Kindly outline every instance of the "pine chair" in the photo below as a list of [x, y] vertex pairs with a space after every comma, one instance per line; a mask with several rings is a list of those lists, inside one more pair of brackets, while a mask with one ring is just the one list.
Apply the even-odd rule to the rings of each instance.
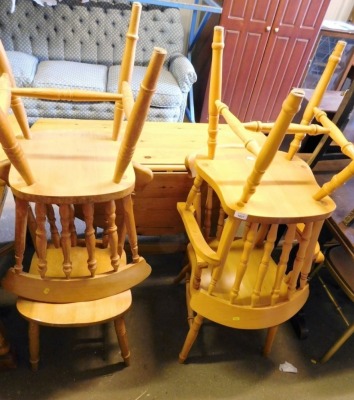
[[[29, 322], [30, 363], [35, 371], [38, 367], [39, 357], [39, 325], [58, 326], [84, 326], [113, 320], [124, 361], [128, 366], [130, 357], [123, 316], [132, 304], [131, 288], [142, 281], [150, 274], [151, 268], [143, 258], [139, 256], [132, 201], [132, 195], [136, 180], [133, 166], [131, 161], [137, 141], [142, 130], [166, 53], [163, 49], [156, 48], [152, 57], [136, 101], [133, 106], [128, 95], [130, 115], [122, 141], [114, 141], [110, 133], [73, 131], [69, 128], [54, 136], [39, 131], [29, 140], [18, 141], [12, 131], [7, 114], [13, 92], [17, 95], [43, 95], [47, 98], [58, 93], [64, 98], [63, 92], [50, 90], [19, 89], [13, 88], [6, 74], [1, 76], [0, 121], [0, 141], [11, 163], [9, 183], [16, 200], [15, 253], [15, 266], [9, 270], [1, 283], [3, 287], [19, 296], [17, 307], [19, 311]], [[23, 265], [26, 242], [27, 218], [30, 204], [34, 204], [36, 223], [35, 253], [29, 266]], [[97, 204], [105, 210], [106, 228], [108, 235], [108, 245], [96, 238], [94, 226], [94, 211]], [[75, 230], [75, 210], [80, 206], [84, 216], [85, 226], [84, 239], [79, 238]], [[74, 100], [90, 99], [103, 100], [100, 94], [73, 91], [69, 97]], [[123, 247], [125, 238], [127, 232], [131, 248], [132, 261], [128, 263]], [[122, 224], [116, 227], [116, 205], [117, 201], [124, 211]], [[56, 226], [52, 206], [59, 209], [61, 233]], [[48, 223], [52, 240], [48, 242], [46, 224]], [[125, 100], [121, 94], [114, 94], [115, 98]]]
[[[324, 189], [320, 189], [307, 165], [295, 156], [293, 162], [287, 162], [288, 154], [277, 151], [285, 134], [329, 135], [351, 154], [353, 147], [319, 109], [314, 107], [319, 104], [325, 89], [321, 84], [305, 116], [311, 112], [312, 116], [308, 123], [294, 124], [290, 122], [304, 94], [294, 91], [288, 98], [276, 123], [249, 122], [241, 124], [221, 101], [222, 50], [224, 46], [223, 27], [215, 27], [212, 48], [212, 62], [209, 97], [208, 149], [186, 157], [186, 164], [195, 180], [186, 203], [179, 203], [178, 207], [190, 241], [187, 251], [188, 263], [176, 280], [186, 275], [186, 295], [188, 318], [190, 329], [180, 356], [180, 363], [186, 359], [204, 318], [235, 328], [246, 329], [269, 328], [263, 354], [269, 354], [278, 325], [297, 314], [308, 297], [307, 276], [314, 261], [324, 260], [317, 241], [324, 220], [334, 209], [334, 204], [326, 195], [335, 188], [336, 179]], [[217, 146], [220, 113], [240, 140], [232, 146]], [[330, 61], [325, 76], [332, 74], [345, 43], [340, 43]], [[351, 177], [350, 166], [341, 174], [342, 182]], [[322, 118], [323, 126], [310, 123], [315, 115]], [[251, 132], [270, 132], [267, 138]], [[295, 263], [291, 266], [291, 258], [295, 251]], [[203, 186], [207, 186], [205, 200], [203, 196]], [[299, 208], [299, 195], [304, 203]], [[280, 226], [286, 226], [284, 234]], [[275, 255], [279, 260], [272, 260]]]
[[[229, 327], [240, 329], [269, 329], [263, 354], [269, 354], [278, 326], [299, 312], [310, 294], [307, 279], [311, 267], [318, 236], [324, 221], [335, 208], [334, 202], [321, 191], [306, 163], [298, 158], [292, 161], [286, 160], [286, 154], [278, 149], [293, 116], [297, 110], [303, 94], [293, 91], [284, 103], [283, 108], [264, 144], [260, 146], [257, 156], [242, 149], [222, 149], [222, 157], [213, 159], [196, 159], [195, 166], [197, 175], [186, 202], [177, 204], [190, 242], [187, 249], [191, 270], [191, 278], [189, 287], [190, 305], [195, 314], [180, 356], [180, 362], [184, 362], [197, 335], [204, 318]], [[203, 181], [210, 185], [218, 197], [226, 218], [224, 227], [212, 226], [211, 230], [217, 233], [217, 238], [206, 240], [195, 217], [193, 202]], [[250, 134], [224, 104], [217, 102], [219, 110], [234, 131], [247, 142]], [[274, 248], [280, 223], [287, 227], [276, 262]], [[291, 249], [296, 241], [299, 245], [294, 264], [288, 264]], [[301, 237], [297, 236], [298, 224], [304, 224]], [[237, 233], [242, 231], [243, 237], [239, 238]]]
[[[142, 7], [141, 3], [137, 2], [133, 2], [130, 20], [126, 35], [126, 42], [123, 54], [116, 94], [103, 93], [75, 90], [75, 99], [72, 90], [46, 89], [33, 89], [29, 90], [16, 87], [15, 79], [5, 50], [0, 40], [0, 73], [4, 73], [8, 74], [12, 88], [11, 107], [24, 138], [29, 139], [31, 138], [32, 133], [28, 123], [27, 116], [21, 97], [22, 96], [52, 100], [81, 101], [93, 102], [102, 101], [110, 101], [115, 102], [112, 130], [112, 136], [113, 140], [117, 140], [122, 129], [122, 123], [124, 116], [124, 109], [122, 100], [124, 84], [126, 85], [130, 83], [134, 65], [137, 40]], [[136, 187], [142, 189], [148, 182], [152, 180], [152, 175], [151, 171], [136, 163], [133, 163], [134, 168], [137, 180]], [[60, 124], [65, 131], [71, 130], [75, 133], [81, 131], [85, 133], [88, 129], [87, 125], [78, 124], [78, 120], [66, 119], [64, 125]], [[95, 211], [95, 226], [104, 227], [104, 210], [100, 210], [100, 205]], [[8, 180], [8, 160], [2, 160], [1, 169], [1, 177], [6, 183]], [[35, 132], [44, 131], [51, 135], [51, 125], [48, 120], [43, 124], [36, 125]], [[125, 109], [129, 103], [131, 108], [131, 99], [126, 96], [132, 96], [126, 89]], [[107, 127], [95, 127], [90, 130], [100, 129], [104, 132]], [[83, 218], [78, 209], [77, 218]], [[30, 209], [29, 219], [33, 220]], [[53, 124], [57, 126], [57, 121], [53, 119]], [[35, 225], [30, 223], [29, 225], [30, 229]], [[34, 232], [30, 231], [32, 236], [35, 237]], [[5, 199], [5, 192], [2, 199]]]

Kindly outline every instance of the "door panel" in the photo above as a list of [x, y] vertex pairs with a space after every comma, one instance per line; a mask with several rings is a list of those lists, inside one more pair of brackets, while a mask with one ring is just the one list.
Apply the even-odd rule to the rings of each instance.
[[279, 112], [283, 101], [292, 88], [298, 86], [311, 54], [325, 13], [330, 0], [281, 0], [273, 24], [260, 70], [249, 102], [245, 120], [254, 120], [271, 121], [275, 119]]
[[272, 25], [276, 12], [278, 1], [269, 0], [265, 1], [249, 0], [225, 0], [223, 7], [223, 13], [221, 19], [220, 24], [225, 27], [225, 42], [223, 76], [223, 99], [237, 115], [241, 119], [245, 116], [250, 98], [262, 63], [263, 56], [270, 34], [266, 27]]
[[248, 106], [247, 114], [245, 120], [249, 120], [274, 121], [279, 113], [282, 104], [292, 87], [295, 87], [302, 77], [304, 61], [303, 62], [309, 44], [307, 40], [290, 38], [279, 35], [275, 36], [269, 48], [273, 55], [268, 61], [268, 69], [264, 73], [260, 74]]
[[[291, 88], [299, 85], [316, 41], [319, 30], [330, 0], [224, 0], [220, 23], [225, 29], [225, 41], [223, 75], [223, 88], [222, 99], [229, 105], [230, 109], [241, 121], [256, 120], [271, 121], [275, 119], [279, 112], [281, 105]], [[204, 101], [201, 121], [206, 121], [208, 114], [208, 88]]]

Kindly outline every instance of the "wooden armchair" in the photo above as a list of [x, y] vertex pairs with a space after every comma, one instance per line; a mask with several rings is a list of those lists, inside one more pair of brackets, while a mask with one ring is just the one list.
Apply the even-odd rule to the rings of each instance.
[[[301, 124], [290, 123], [298, 109], [303, 93], [294, 90], [283, 105], [283, 109], [275, 123], [250, 122], [242, 124], [221, 101], [222, 84], [221, 80], [223, 39], [223, 27], [215, 27], [212, 48], [212, 61], [209, 97], [209, 116], [207, 149], [187, 156], [186, 164], [195, 180], [186, 202], [178, 204], [177, 208], [181, 215], [190, 243], [187, 249], [188, 263], [176, 280], [186, 275], [186, 295], [189, 331], [180, 355], [180, 362], [184, 362], [196, 338], [204, 318], [226, 326], [241, 329], [256, 329], [269, 328], [263, 354], [269, 354], [278, 326], [292, 317], [301, 309], [309, 294], [307, 278], [314, 260], [323, 260], [317, 241], [323, 222], [335, 208], [335, 204], [327, 195], [353, 175], [352, 163], [329, 183], [320, 188], [307, 164], [295, 156], [277, 150], [286, 134], [295, 134], [300, 141], [305, 134], [316, 135], [328, 135], [337, 142], [348, 156], [352, 158], [353, 146], [321, 110], [317, 108], [345, 44], [340, 42], [330, 60], [323, 78], [306, 112]], [[221, 114], [238, 138], [233, 145], [219, 146], [216, 141]], [[323, 125], [310, 124], [315, 116]], [[255, 132], [268, 133], [268, 138]]]
[[[17, 304], [18, 310], [29, 322], [30, 362], [34, 370], [38, 368], [39, 356], [39, 325], [58, 326], [84, 326], [114, 320], [116, 330], [124, 361], [128, 366], [130, 357], [123, 316], [132, 304], [130, 288], [142, 281], [150, 274], [151, 267], [139, 256], [131, 196], [136, 182], [134, 170], [131, 161], [137, 141], [142, 130], [166, 53], [163, 49], [156, 48], [152, 57], [135, 104], [132, 104], [128, 91], [128, 111], [130, 115], [122, 141], [113, 141], [111, 133], [80, 130], [74, 131], [69, 122], [68, 129], [51, 136], [44, 130], [35, 134], [31, 139], [18, 141], [12, 132], [7, 113], [12, 98], [11, 94], [22, 95], [50, 96], [59, 94], [61, 98], [68, 98], [62, 91], [25, 89], [18, 90], [12, 86], [6, 74], [2, 75], [0, 82], [0, 141], [11, 163], [9, 183], [16, 200], [15, 253], [15, 266], [9, 270], [1, 283], [3, 287], [19, 296]], [[35, 213], [35, 252], [30, 265], [23, 265], [26, 242], [27, 219], [31, 203]], [[94, 211], [97, 204], [105, 210], [105, 229], [108, 234], [108, 244], [96, 238], [94, 226]], [[85, 226], [83, 237], [77, 234], [75, 228], [75, 210], [79, 206], [83, 211]], [[89, 99], [102, 100], [101, 94], [72, 91], [69, 97], [75, 100]], [[123, 247], [126, 231], [131, 247], [132, 261], [128, 263]], [[116, 227], [116, 205], [118, 201], [124, 211], [122, 223]], [[55, 221], [57, 214], [60, 218], [61, 232]], [[113, 94], [114, 99], [125, 99], [121, 94]], [[51, 241], [47, 240], [48, 234], [46, 224], [50, 227]], [[53, 213], [52, 207], [58, 207], [58, 214]]]
[[[320, 188], [307, 164], [293, 154], [292, 158], [278, 149], [285, 134], [326, 134], [339, 143], [348, 156], [352, 157], [353, 147], [322, 111], [317, 108], [321, 98], [320, 88], [309, 112], [312, 116], [308, 123], [294, 124], [290, 122], [298, 109], [303, 93], [295, 90], [289, 95], [276, 122], [272, 123], [253, 122], [241, 123], [221, 101], [221, 83], [223, 32], [222, 27], [214, 27], [213, 51], [209, 98], [208, 151], [203, 150], [186, 158], [187, 167], [196, 179], [185, 203], [178, 203], [177, 207], [183, 220], [190, 243], [187, 250], [188, 262], [178, 279], [186, 273], [186, 294], [189, 324], [190, 328], [180, 355], [180, 363], [185, 361], [205, 318], [220, 324], [239, 329], [269, 329], [263, 354], [269, 354], [278, 326], [297, 313], [305, 303], [309, 293], [307, 278], [315, 258], [321, 259], [317, 239], [324, 221], [334, 210], [335, 204], [327, 195], [338, 186], [351, 177], [353, 173], [351, 164], [329, 183]], [[238, 137], [233, 146], [217, 146], [217, 140], [220, 113]], [[339, 44], [330, 69], [334, 69], [334, 65], [344, 45]], [[313, 117], [321, 121], [322, 125], [310, 124]], [[267, 132], [269, 137], [259, 134], [251, 132]], [[205, 199], [201, 196], [206, 185]]]
[[[222, 149], [222, 157], [195, 160], [196, 176], [193, 187], [185, 203], [179, 203], [178, 207], [189, 238], [188, 255], [191, 268], [191, 278], [189, 287], [190, 305], [195, 314], [191, 323], [189, 332], [180, 355], [180, 362], [184, 362], [197, 335], [204, 318], [229, 327], [240, 329], [258, 329], [269, 328], [263, 354], [269, 353], [278, 326], [289, 319], [301, 309], [310, 293], [307, 278], [311, 267], [318, 236], [324, 221], [335, 208], [334, 202], [321, 191], [311, 171], [304, 161], [297, 158], [289, 162], [284, 153], [277, 150], [299, 105], [302, 95], [295, 91], [289, 95], [278, 118], [264, 143], [250, 153], [234, 148]], [[211, 232], [217, 232], [217, 236], [206, 240], [196, 219], [193, 205], [196, 194], [204, 180], [217, 195], [225, 215], [225, 225], [211, 226]], [[218, 109], [234, 131], [248, 143], [252, 136], [220, 101]], [[275, 244], [279, 225], [286, 225], [286, 232], [276, 248]], [[296, 243], [298, 248], [293, 265], [289, 263], [290, 252]], [[297, 235], [299, 224], [303, 224], [302, 236]]]

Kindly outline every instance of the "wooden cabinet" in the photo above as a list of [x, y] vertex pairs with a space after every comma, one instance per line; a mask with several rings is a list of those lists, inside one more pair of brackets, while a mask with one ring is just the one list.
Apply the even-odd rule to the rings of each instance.
[[[223, 10], [219, 24], [225, 27], [225, 41], [223, 79], [223, 101], [229, 104], [230, 108], [242, 121], [255, 120], [269, 121], [274, 119], [279, 113], [282, 103], [292, 87], [298, 86], [306, 69], [326, 11], [330, 0], [224, 0], [223, 5]], [[201, 121], [207, 121], [207, 95], [202, 110]]]

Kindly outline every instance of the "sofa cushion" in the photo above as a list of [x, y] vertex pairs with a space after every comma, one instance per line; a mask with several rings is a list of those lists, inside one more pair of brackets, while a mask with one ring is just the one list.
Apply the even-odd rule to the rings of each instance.
[[22, 87], [27, 87], [31, 86], [34, 78], [38, 63], [38, 59], [32, 55], [17, 51], [6, 51], [12, 69], [17, 86]]
[[[183, 100], [183, 95], [175, 79], [171, 73], [165, 69], [163, 69], [159, 78], [155, 94], [153, 95], [151, 106], [161, 108], [168, 108], [179, 107]], [[135, 99], [146, 71], [146, 67], [140, 66], [134, 66], [133, 71], [131, 86]], [[108, 75], [107, 92], [117, 92], [118, 78], [120, 71], [120, 65], [116, 65], [109, 68]]]
[[104, 92], [106, 90], [107, 76], [107, 67], [103, 65], [99, 65], [75, 62], [67, 61], [43, 61], [39, 63], [37, 71], [34, 78], [33, 87], [62, 88], [62, 89], [71, 88]]

